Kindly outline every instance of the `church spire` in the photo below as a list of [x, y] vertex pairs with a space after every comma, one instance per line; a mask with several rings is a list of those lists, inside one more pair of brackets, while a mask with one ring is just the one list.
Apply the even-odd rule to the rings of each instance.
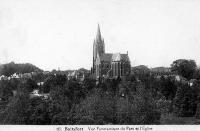
[[93, 54], [94, 52], [93, 56], [95, 60], [97, 58], [97, 54], [101, 55], [100, 56], [105, 53], [105, 49], [104, 40], [101, 36], [100, 27], [98, 23], [98, 25], [96, 37], [95, 41], [94, 39], [93, 48]]
[[102, 40], [101, 36], [100, 27], [98, 23], [97, 35], [96, 38], [97, 41]]

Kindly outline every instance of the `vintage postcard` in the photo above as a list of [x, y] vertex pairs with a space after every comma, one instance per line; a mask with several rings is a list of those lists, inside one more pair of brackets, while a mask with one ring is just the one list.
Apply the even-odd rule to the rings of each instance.
[[196, 0], [0, 0], [0, 130], [28, 130], [37, 131], [41, 130], [56, 131], [133, 131], [189, 130], [200, 131], [200, 80], [200, 1]]

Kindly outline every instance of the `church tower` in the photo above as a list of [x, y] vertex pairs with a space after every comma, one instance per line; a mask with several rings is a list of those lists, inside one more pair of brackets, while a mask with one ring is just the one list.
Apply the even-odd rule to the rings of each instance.
[[97, 56], [97, 55], [102, 56], [100, 55], [105, 54], [105, 47], [104, 40], [101, 35], [99, 23], [98, 26], [96, 37], [94, 40], [93, 45], [93, 66], [92, 73], [95, 73], [96, 67], [95, 68], [95, 63]]

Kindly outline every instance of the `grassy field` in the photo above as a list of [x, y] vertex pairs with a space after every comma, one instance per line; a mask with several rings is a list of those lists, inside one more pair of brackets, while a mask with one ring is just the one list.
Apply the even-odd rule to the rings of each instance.
[[200, 119], [196, 119], [195, 117], [179, 117], [172, 115], [174, 114], [169, 114], [167, 115], [162, 115], [160, 120], [160, 124], [163, 125], [189, 125], [193, 124], [198, 125], [200, 124]]

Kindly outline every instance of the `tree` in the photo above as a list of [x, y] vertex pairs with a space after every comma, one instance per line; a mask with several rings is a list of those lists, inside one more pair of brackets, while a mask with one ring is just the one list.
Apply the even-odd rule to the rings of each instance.
[[4, 64], [0, 66], [0, 75], [10, 76], [11, 75], [15, 73], [22, 73], [20, 74], [35, 72], [41, 72], [42, 70], [35, 66], [29, 63], [21, 64], [17, 64], [13, 62], [9, 62], [11, 63]]
[[[88, 96], [79, 104], [76, 107], [73, 119], [78, 123], [75, 124], [158, 124], [160, 117], [160, 113], [156, 110], [156, 106], [149, 92], [141, 85], [137, 89], [136, 93], [128, 93], [135, 96], [131, 97], [128, 94], [124, 97], [120, 96], [116, 87], [117, 90], [109, 86], [113, 86], [115, 85], [106, 83], [104, 86], [108, 86], [111, 90], [105, 90], [100, 88], [96, 88], [93, 93]], [[125, 89], [128, 88], [126, 84], [121, 84], [120, 87]], [[133, 90], [129, 89], [128, 92], [129, 92]], [[127, 87], [122, 87], [125, 86]]]
[[160, 112], [158, 112], [156, 108], [156, 104], [154, 100], [151, 95], [150, 91], [143, 86], [144, 85], [139, 85], [136, 92], [133, 100], [130, 100], [132, 111], [130, 115], [132, 119], [132, 123], [130, 124], [158, 124], [160, 119]]
[[73, 105], [75, 105], [77, 101], [77, 104], [80, 98], [78, 98], [79, 96], [78, 92], [74, 91], [77, 90], [72, 88], [72, 87], [76, 88], [77, 87], [73, 85], [75, 84], [69, 85], [72, 83], [67, 84], [67, 82], [64, 86], [58, 85], [51, 89], [50, 94], [51, 100], [49, 102], [49, 112], [51, 119], [52, 117], [51, 124], [73, 124], [75, 123], [70, 123], [69, 118], [70, 120], [70, 115], [71, 115], [70, 111], [73, 110]]
[[5, 99], [8, 100], [10, 96], [11, 98], [12, 94], [13, 96], [12, 89], [10, 82], [7, 80], [1, 80], [0, 83], [0, 96]]
[[15, 73], [16, 71], [15, 63], [13, 62], [6, 64], [0, 66], [2, 66], [0, 71], [0, 75], [10, 76], [11, 75]]
[[171, 71], [175, 73], [184, 77], [189, 80], [192, 79], [197, 67], [196, 62], [194, 60], [178, 59], [179, 60], [175, 60], [171, 65]]
[[87, 78], [83, 81], [83, 87], [85, 91], [86, 92], [90, 92], [94, 87], [95, 89], [96, 84], [96, 80], [95, 79]]
[[37, 82], [43, 82], [45, 80], [45, 76], [42, 72], [39, 72], [35, 73], [33, 76], [32, 74], [32, 79]]
[[174, 99], [174, 113], [178, 115], [176, 116], [186, 117], [190, 117], [195, 115], [198, 101], [198, 97], [196, 92], [197, 91], [193, 89], [187, 85], [183, 85], [177, 88], [177, 90], [176, 95]]
[[172, 100], [175, 96], [177, 88], [174, 80], [169, 77], [165, 78], [162, 76], [161, 75], [160, 84], [160, 89], [159, 87], [160, 92], [164, 95], [167, 100], [170, 100], [168, 99]]
[[33, 91], [33, 90], [38, 88], [37, 84], [33, 79], [29, 78], [25, 80], [25, 85], [27, 89], [29, 92]]
[[49, 93], [52, 87], [53, 88], [55, 86], [59, 85], [63, 86], [66, 82], [67, 80], [65, 75], [51, 75], [47, 77], [44, 82], [44, 86], [43, 84], [41, 91], [42, 89], [42, 92], [47, 93]]
[[198, 67], [195, 72], [194, 75], [194, 79], [200, 80], [200, 67]]
[[26, 124], [26, 121], [29, 116], [26, 111], [30, 102], [29, 96], [27, 91], [23, 84], [20, 84], [17, 89], [17, 93], [18, 92], [16, 96], [14, 96], [8, 104], [4, 111], [2, 112], [0, 117], [1, 119], [1, 124]]
[[81, 99], [85, 98], [85, 94], [84, 90], [80, 84], [79, 85], [78, 81], [74, 80], [69, 80], [69, 82], [68, 80], [64, 86], [65, 88], [65, 95], [69, 97], [68, 98], [73, 102], [71, 103], [75, 103], [75, 104], [80, 102]]
[[28, 106], [26, 110], [26, 113], [28, 116], [25, 123], [31, 125], [47, 125], [51, 124], [51, 120], [52, 118], [50, 117], [49, 108], [49, 102], [47, 101], [41, 100], [43, 99], [39, 97], [35, 97], [31, 99], [30, 100], [30, 104], [29, 102]]
[[[78, 105], [77, 106], [75, 110], [75, 113], [74, 118], [76, 122], [75, 124], [104, 124], [113, 123], [114, 117], [115, 117], [114, 112], [114, 108], [113, 110], [114, 104], [114, 98], [107, 94], [106, 94], [99, 89], [95, 89], [95, 91], [94, 93], [90, 95]], [[90, 122], [92, 123], [87, 123]]]
[[197, 106], [195, 117], [198, 119], [200, 119], [200, 103], [198, 103]]
[[142, 81], [143, 82], [147, 80], [150, 74], [150, 70], [147, 66], [141, 65], [140, 66], [132, 67], [131, 72], [131, 73], [135, 75], [135, 77]]

